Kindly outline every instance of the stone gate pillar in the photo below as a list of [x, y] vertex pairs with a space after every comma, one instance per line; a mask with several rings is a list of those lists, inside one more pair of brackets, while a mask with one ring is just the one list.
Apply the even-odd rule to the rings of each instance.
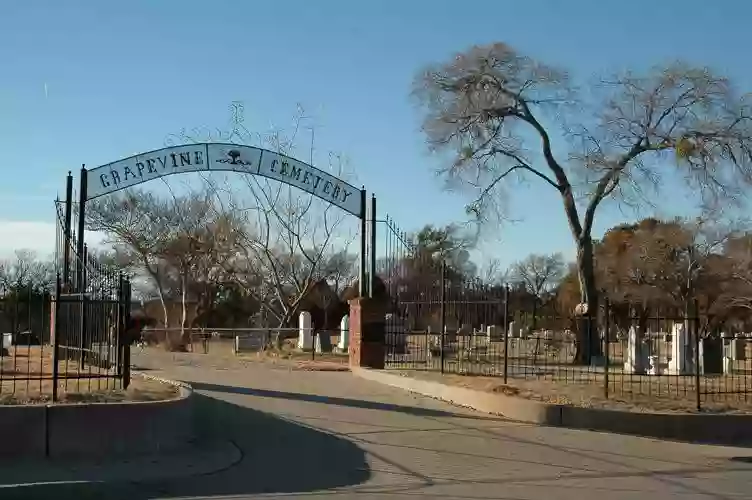
[[349, 366], [379, 369], [383, 369], [385, 365], [385, 307], [382, 301], [361, 297], [349, 301], [350, 308], [349, 321]]

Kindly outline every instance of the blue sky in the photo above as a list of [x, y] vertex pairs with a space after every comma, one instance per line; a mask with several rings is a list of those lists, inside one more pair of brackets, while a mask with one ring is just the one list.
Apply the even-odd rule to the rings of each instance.
[[[417, 112], [408, 96], [412, 78], [421, 65], [443, 60], [473, 44], [503, 41], [542, 61], [566, 68], [581, 78], [629, 67], [642, 68], [679, 57], [711, 66], [735, 79], [741, 88], [752, 89], [752, 75], [745, 47], [752, 4], [741, 0], [720, 2], [632, 0], [626, 3], [591, 0], [455, 1], [440, 0], [406, 1], [283, 0], [265, 1], [23, 1], [0, 3], [0, 168], [4, 174], [0, 189], [0, 254], [18, 246], [52, 249], [53, 198], [62, 188], [67, 170], [77, 170], [83, 162], [91, 167], [163, 146], [166, 136], [185, 127], [224, 127], [228, 121], [228, 104], [235, 100], [244, 101], [247, 126], [259, 130], [288, 124], [299, 102], [316, 118], [316, 150], [338, 150], [348, 155], [358, 183], [377, 194], [380, 207], [408, 231], [427, 223], [440, 224], [463, 219], [463, 197], [443, 192], [433, 172], [440, 165], [426, 153]], [[520, 187], [513, 213], [518, 222], [506, 225], [483, 243], [484, 255], [493, 255], [508, 263], [531, 252], [571, 251], [571, 241], [558, 199], [542, 184]], [[600, 213], [596, 226], [601, 232], [626, 216], [612, 209]], [[668, 214], [681, 213], [684, 207], [667, 196], [661, 210]]]

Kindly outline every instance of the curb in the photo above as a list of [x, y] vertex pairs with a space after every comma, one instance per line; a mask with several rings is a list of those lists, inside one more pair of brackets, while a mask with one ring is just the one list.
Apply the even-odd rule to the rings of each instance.
[[[176, 398], [165, 400], [162, 401], [170, 401], [184, 399], [190, 399], [193, 395], [193, 387], [185, 382], [173, 380], [149, 374], [139, 370], [131, 372], [131, 375], [137, 375], [141, 377], [177, 387], [180, 389], [180, 395]], [[161, 401], [153, 401], [157, 403]]]
[[137, 372], [141, 376], [180, 388], [179, 395], [170, 399], [151, 401], [128, 401], [18, 405], [0, 406], [0, 429], [13, 429], [12, 433], [5, 435], [0, 449], [0, 459], [75, 458], [79, 457], [96, 458], [115, 456], [121, 457], [164, 452], [180, 449], [190, 444], [195, 438], [193, 414], [193, 391], [190, 385]]
[[752, 415], [649, 413], [639, 413], [551, 404], [444, 384], [397, 375], [383, 371], [353, 367], [351, 371], [354, 375], [363, 379], [394, 387], [486, 413], [502, 416], [511, 420], [549, 426], [597, 431], [695, 443], [734, 445], [752, 444]]

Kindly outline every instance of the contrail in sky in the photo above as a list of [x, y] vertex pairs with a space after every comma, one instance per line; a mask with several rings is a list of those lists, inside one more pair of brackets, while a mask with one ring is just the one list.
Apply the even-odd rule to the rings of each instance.
[[44, 92], [45, 98], [48, 98], [48, 86], [46, 82], [44, 84]]

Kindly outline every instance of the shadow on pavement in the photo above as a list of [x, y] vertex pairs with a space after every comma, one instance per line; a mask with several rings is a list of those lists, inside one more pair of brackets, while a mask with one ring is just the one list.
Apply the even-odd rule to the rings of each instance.
[[254, 388], [230, 386], [196, 382], [190, 381], [191, 386], [196, 390], [223, 393], [240, 394], [268, 398], [274, 398], [298, 401], [310, 402], [349, 407], [402, 413], [425, 417], [446, 417], [463, 418], [479, 420], [496, 420], [500, 418], [489, 415], [462, 414], [426, 408], [363, 400], [313, 394], [299, 393]]
[[195, 497], [215, 497], [278, 493], [303, 493], [361, 484], [370, 478], [371, 473], [363, 451], [350, 441], [258, 411], [206, 396], [197, 394], [195, 414], [202, 439], [231, 439], [243, 453], [242, 461], [225, 470], [201, 476], [134, 483], [92, 483], [36, 485], [11, 489], [0, 489], [0, 496], [3, 500], [52, 498], [56, 500], [119, 499], [138, 500]]

